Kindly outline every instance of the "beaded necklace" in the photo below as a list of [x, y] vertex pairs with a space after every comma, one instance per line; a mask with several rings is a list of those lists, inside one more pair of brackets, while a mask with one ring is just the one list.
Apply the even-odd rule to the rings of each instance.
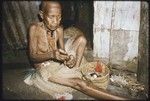
[[[52, 48], [52, 50], [56, 50], [57, 48], [57, 47], [56, 44], [57, 46], [56, 41], [56, 32], [55, 31], [57, 30], [51, 30], [47, 28], [44, 24], [43, 22], [43, 27], [45, 28], [47, 36], [48, 43], [50, 48]], [[49, 35], [50, 35], [50, 36], [49, 37]]]

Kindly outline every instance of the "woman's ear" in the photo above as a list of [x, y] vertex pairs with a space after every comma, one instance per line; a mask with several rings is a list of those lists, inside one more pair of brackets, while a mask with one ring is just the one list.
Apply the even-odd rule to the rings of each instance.
[[61, 15], [58, 20], [59, 21], [61, 22], [62, 20], [62, 15]]
[[40, 10], [39, 13], [40, 18], [43, 20], [43, 11]]

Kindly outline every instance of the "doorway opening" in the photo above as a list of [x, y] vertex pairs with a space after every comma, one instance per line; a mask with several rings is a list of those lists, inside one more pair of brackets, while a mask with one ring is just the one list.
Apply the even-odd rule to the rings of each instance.
[[86, 37], [87, 41], [87, 48], [89, 49], [93, 49], [93, 17], [94, 13], [93, 12], [94, 8], [93, 5], [93, 1], [64, 1], [60, 2], [62, 3], [62, 9], [63, 7], [62, 16], [62, 24], [64, 28], [65, 29], [71, 26], [73, 26], [80, 29], [83, 32], [85, 37]]

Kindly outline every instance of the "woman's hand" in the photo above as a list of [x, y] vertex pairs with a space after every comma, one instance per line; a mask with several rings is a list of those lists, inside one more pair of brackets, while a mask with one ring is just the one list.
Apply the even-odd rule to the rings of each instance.
[[54, 58], [60, 61], [65, 61], [69, 59], [69, 56], [66, 54], [61, 54], [63, 53], [58, 50], [57, 49], [54, 53]]
[[64, 63], [64, 64], [70, 68], [73, 68], [75, 66], [76, 62], [76, 58], [72, 55], [70, 55], [69, 58], [69, 60]]
[[57, 50], [62, 54], [67, 55], [67, 52], [65, 50], [61, 49]]

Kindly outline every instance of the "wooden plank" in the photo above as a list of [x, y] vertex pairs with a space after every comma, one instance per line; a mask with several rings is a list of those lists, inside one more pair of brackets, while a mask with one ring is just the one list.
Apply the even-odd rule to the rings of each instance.
[[120, 66], [117, 68], [127, 69], [128, 65], [127, 67], [127, 62], [132, 61], [130, 62], [134, 62], [135, 61], [134, 65], [132, 69], [133, 72], [136, 72], [137, 66], [137, 59], [136, 59], [138, 55], [138, 40], [139, 32], [137, 31], [132, 31], [118, 30], [114, 30], [112, 31], [113, 35], [111, 35], [111, 44], [112, 44], [110, 48], [111, 49], [110, 54], [110, 63], [115, 64]]
[[94, 1], [94, 26], [97, 26], [101, 28], [101, 29], [105, 28], [103, 29], [111, 29], [111, 20], [112, 12], [113, 2], [109, 1]]
[[8, 30], [8, 27], [6, 25], [6, 21], [4, 19], [2, 22], [2, 31], [3, 35], [6, 40], [8, 45], [10, 48], [10, 49], [14, 50], [15, 49], [14, 45], [15, 47], [15, 41], [12, 41], [9, 36], [10, 36], [10, 30]]
[[127, 45], [128, 49], [128, 50], [123, 59], [125, 61], [130, 61], [136, 57], [138, 56], [138, 45], [139, 39], [138, 41], [139, 37], [139, 31], [130, 31], [129, 34], [129, 39], [125, 39], [125, 40], [129, 40]]
[[[131, 61], [131, 62], [135, 61], [134, 67], [133, 71], [136, 70], [137, 65], [138, 47], [138, 38], [139, 34], [138, 30], [139, 26], [140, 7], [139, 2], [132, 2], [108, 1], [94, 1], [94, 23], [93, 28], [94, 38], [93, 43], [94, 41], [94, 56], [97, 56], [101, 58], [108, 58], [110, 63], [119, 65], [123, 67], [127, 67], [126, 63], [127, 61]], [[123, 26], [122, 24], [123, 22]]]
[[93, 53], [95, 54], [93, 54], [95, 57], [106, 58], [108, 62], [109, 54], [109, 47], [110, 35], [110, 31], [105, 29], [104, 30], [96, 31], [96, 33], [94, 33], [94, 39], [93, 40], [94, 44], [94, 48]]
[[28, 1], [29, 3], [30, 8], [32, 17], [33, 22], [34, 21], [39, 21], [38, 16], [39, 11], [39, 7], [40, 1]]
[[132, 30], [139, 31], [140, 21], [140, 1], [116, 1], [115, 6], [115, 14], [114, 18], [113, 29], [120, 30], [118, 29], [128, 30]]
[[19, 47], [22, 48], [23, 48], [25, 44], [27, 41], [26, 37], [27, 33], [28, 32], [24, 29], [26, 29], [23, 19], [19, 6], [17, 1], [12, 1], [7, 3], [9, 4], [9, 5], [11, 9], [8, 9], [11, 11], [11, 15], [12, 15], [14, 22], [15, 20], [15, 25], [17, 29], [18, 33], [18, 35], [22, 44], [23, 47]]
[[18, 34], [17, 36], [18, 33], [16, 27], [14, 23], [14, 21], [11, 15], [7, 4], [9, 2], [3, 2], [3, 19], [6, 21], [7, 25], [6, 25], [9, 29], [11, 33], [8, 33], [13, 36], [9, 37], [13, 40], [14, 37], [15, 41], [14, 39], [15, 44], [15, 48], [19, 48], [17, 47], [22, 46], [21, 42], [20, 42]]
[[104, 59], [105, 59], [106, 62], [109, 62], [109, 55], [110, 39], [110, 34], [111, 24], [111, 20], [112, 12], [113, 2], [105, 1], [94, 1], [94, 18], [93, 33], [94, 37], [93, 41], [94, 45], [92, 46], [94, 47], [93, 50], [94, 56], [97, 57]]
[[26, 29], [27, 30], [29, 26], [32, 21], [31, 11], [30, 10], [29, 1], [19, 1], [19, 3], [18, 1], [19, 7], [21, 11], [21, 12], [24, 22]]
[[[18, 3], [21, 11], [24, 22], [25, 26], [25, 29], [27, 33], [25, 33], [28, 34], [30, 24], [33, 22], [32, 16], [30, 8], [29, 1], [19, 1]], [[28, 35], [26, 35], [26, 39], [27, 39], [25, 42], [25, 46], [27, 46], [27, 41], [28, 41], [27, 36]]]
[[[111, 34], [110, 56], [110, 62], [114, 64], [117, 64], [119, 68], [127, 69], [131, 71], [136, 72], [137, 68], [137, 64], [138, 58], [137, 60], [138, 52], [138, 39], [139, 34], [140, 16], [140, 2], [131, 2], [125, 1], [119, 2], [121, 1], [116, 1], [114, 4], [114, 18], [112, 21], [112, 29]], [[131, 65], [133, 66], [130, 66]]]

